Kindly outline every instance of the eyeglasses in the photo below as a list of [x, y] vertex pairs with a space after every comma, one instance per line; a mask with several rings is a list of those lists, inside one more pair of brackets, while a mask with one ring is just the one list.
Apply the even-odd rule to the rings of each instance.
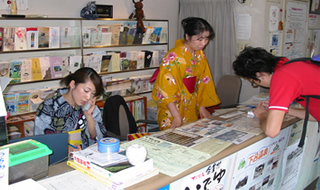
[[251, 86], [254, 88], [260, 87], [259, 86], [255, 81], [254, 79], [249, 79], [249, 82], [251, 82]]
[[193, 40], [196, 41], [204, 41], [202, 40], [209, 41], [210, 40], [209, 37], [200, 37], [196, 39]]

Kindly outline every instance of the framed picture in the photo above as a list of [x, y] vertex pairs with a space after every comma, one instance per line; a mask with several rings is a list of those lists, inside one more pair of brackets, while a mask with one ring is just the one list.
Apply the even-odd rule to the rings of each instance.
[[320, 14], [320, 9], [319, 2], [320, 0], [310, 0], [310, 9], [309, 13], [312, 14]]

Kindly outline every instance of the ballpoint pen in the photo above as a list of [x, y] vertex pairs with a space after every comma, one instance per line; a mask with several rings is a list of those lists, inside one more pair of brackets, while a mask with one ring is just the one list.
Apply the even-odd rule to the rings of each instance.
[[69, 143], [68, 144], [69, 146], [75, 149], [77, 149], [79, 148]]

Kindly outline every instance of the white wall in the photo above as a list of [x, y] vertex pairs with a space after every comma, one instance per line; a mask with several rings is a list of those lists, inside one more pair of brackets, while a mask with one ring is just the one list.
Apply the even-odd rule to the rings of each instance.
[[[251, 37], [249, 41], [249, 45], [255, 47], [264, 47], [264, 37], [266, 36], [265, 19], [265, 12], [266, 0], [245, 0], [248, 2], [245, 4], [241, 4], [237, 1], [239, 0], [234, 0], [235, 14], [249, 14], [252, 16]], [[260, 88], [252, 88], [251, 83], [250, 83], [246, 80], [242, 79], [242, 87], [240, 96], [239, 101], [241, 102], [245, 101], [254, 95], [260, 93]]]

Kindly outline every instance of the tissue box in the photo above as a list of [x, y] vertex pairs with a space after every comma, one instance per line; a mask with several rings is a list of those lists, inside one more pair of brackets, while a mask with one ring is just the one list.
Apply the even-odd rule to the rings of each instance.
[[48, 155], [52, 154], [52, 150], [49, 149], [46, 145], [34, 140], [26, 140], [10, 144], [0, 147], [2, 149], [9, 148], [9, 184], [17, 182], [26, 179], [31, 178], [35, 180], [48, 176]]

